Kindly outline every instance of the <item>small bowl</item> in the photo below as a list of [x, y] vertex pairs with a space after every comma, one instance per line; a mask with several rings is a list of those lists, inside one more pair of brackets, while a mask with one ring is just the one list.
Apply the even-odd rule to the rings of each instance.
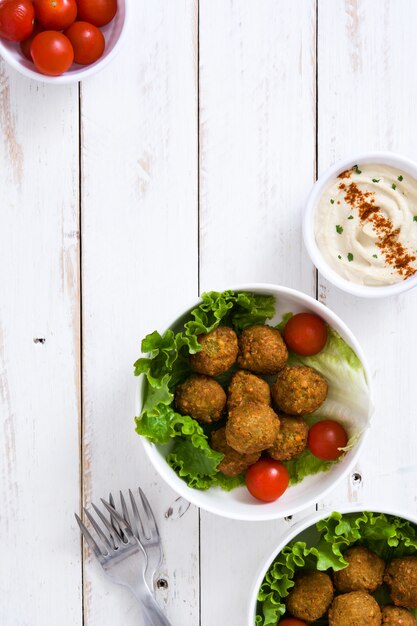
[[106, 44], [105, 50], [102, 57], [91, 65], [83, 66], [75, 64], [66, 72], [59, 76], [48, 76], [37, 71], [33, 63], [26, 58], [21, 51], [19, 43], [12, 42], [0, 39], [0, 54], [4, 60], [19, 72], [27, 77], [41, 82], [53, 84], [66, 84], [80, 81], [101, 71], [116, 55], [119, 51], [125, 38], [127, 28], [130, 0], [118, 0], [118, 9], [116, 14], [112, 21], [101, 29], [105, 38]]
[[[334, 509], [323, 509], [308, 516], [298, 523], [293, 526], [290, 531], [281, 538], [278, 545], [268, 557], [263, 562], [255, 579], [253, 586], [249, 595], [250, 599], [248, 607], [246, 622], [247, 626], [255, 626], [258, 593], [265, 576], [271, 564], [288, 543], [297, 538], [302, 541], [308, 540], [312, 540], [317, 533], [315, 526], [317, 522], [331, 515]], [[394, 509], [388, 509], [378, 506], [365, 506], [355, 507], [346, 505], [345, 507], [338, 507], [337, 511], [343, 514], [358, 513], [365, 511], [376, 513], [381, 513], [398, 517], [417, 525], [417, 518], [415, 515], [405, 514]]]
[[[218, 487], [212, 487], [206, 491], [190, 488], [169, 465], [165, 458], [169, 452], [168, 446], [160, 446], [150, 443], [145, 437], [140, 437], [146, 453], [155, 469], [171, 488], [191, 503], [209, 512], [228, 518], [249, 521], [260, 521], [283, 518], [306, 508], [320, 500], [340, 482], [350, 472], [357, 461], [369, 428], [362, 432], [353, 449], [348, 452], [344, 458], [327, 472], [308, 476], [300, 483], [291, 487], [275, 502], [262, 503], [251, 496], [245, 486], [227, 492]], [[357, 340], [341, 319], [329, 309], [314, 299], [298, 291], [284, 287], [267, 284], [248, 284], [230, 288], [234, 291], [245, 291], [274, 296], [276, 300], [276, 316], [267, 322], [273, 325], [281, 321], [283, 313], [309, 311], [315, 313], [324, 319], [353, 348], [363, 365], [368, 385], [368, 422], [373, 412], [371, 379], [365, 357]], [[174, 329], [183, 324], [190, 311], [201, 302], [197, 301], [183, 310], [169, 326]], [[142, 404], [144, 388], [144, 376], [140, 376], [140, 399]]]
[[382, 164], [397, 168], [406, 172], [417, 179], [417, 164], [409, 159], [389, 152], [375, 152], [358, 155], [337, 163], [328, 169], [317, 181], [310, 192], [304, 212], [303, 221], [303, 236], [305, 246], [313, 263], [327, 280], [340, 289], [353, 295], [366, 298], [379, 298], [397, 295], [417, 286], [417, 274], [396, 284], [378, 286], [362, 285], [349, 281], [338, 274], [325, 260], [316, 242], [315, 233], [315, 212], [317, 204], [327, 184], [345, 170], [350, 169], [356, 164]]

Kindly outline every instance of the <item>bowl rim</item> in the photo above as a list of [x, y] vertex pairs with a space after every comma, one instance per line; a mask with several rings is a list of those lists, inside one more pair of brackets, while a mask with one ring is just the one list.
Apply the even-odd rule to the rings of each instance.
[[257, 598], [259, 590], [265, 575], [270, 565], [287, 544], [291, 541], [298, 535], [312, 526], [317, 522], [327, 517], [334, 512], [338, 512], [342, 514], [354, 513], [358, 513], [366, 511], [384, 514], [402, 518], [417, 525], [417, 515], [410, 512], [404, 513], [393, 507], [389, 507], [377, 501], [370, 501], [368, 506], [362, 504], [358, 504], [354, 506], [347, 504], [336, 507], [327, 506], [307, 516], [293, 525], [288, 531], [282, 535], [276, 548], [262, 559], [262, 563], [258, 569], [255, 579], [250, 590], [247, 615], [247, 626], [255, 626], [254, 619], [256, 614]]
[[399, 154], [387, 151], [372, 151], [352, 155], [353, 156], [336, 162], [320, 175], [310, 191], [305, 206], [302, 221], [302, 229], [304, 244], [312, 261], [322, 275], [331, 283], [338, 288], [352, 295], [371, 299], [399, 295], [417, 286], [417, 274], [403, 281], [389, 285], [376, 286], [368, 285], [361, 285], [348, 280], [339, 275], [325, 260], [316, 242], [315, 235], [314, 218], [318, 200], [325, 186], [331, 178], [335, 177], [341, 172], [352, 167], [355, 163], [364, 164], [374, 163], [387, 165], [408, 171], [417, 180], [417, 162]]
[[[298, 299], [315, 312], [323, 312], [340, 327], [347, 338], [349, 343], [361, 361], [364, 369], [368, 386], [369, 408], [369, 425], [362, 433], [359, 441], [350, 452], [351, 458], [342, 472], [326, 487], [317, 495], [309, 498], [304, 502], [296, 506], [292, 505], [283, 514], [264, 510], [261, 505], [254, 507], [256, 515], [226, 511], [218, 506], [210, 503], [202, 502], [199, 497], [200, 491], [189, 487], [174, 471], [165, 460], [161, 463], [162, 458], [156, 445], [150, 442], [144, 437], [139, 435], [142, 444], [146, 454], [154, 468], [163, 480], [175, 491], [181, 496], [194, 505], [214, 514], [230, 519], [258, 522], [279, 519], [295, 514], [313, 505], [334, 489], [351, 471], [358, 459], [368, 436], [374, 412], [373, 389], [371, 374], [367, 359], [360, 344], [353, 333], [337, 314], [314, 298], [298, 290], [270, 283], [250, 283], [231, 286], [228, 290], [236, 291], [271, 292], [277, 297], [284, 294]], [[189, 311], [201, 302], [201, 298], [197, 298], [188, 308], [183, 308], [179, 314], [164, 326], [164, 330], [171, 327]], [[139, 396], [143, 385], [143, 374], [139, 378]], [[139, 398], [138, 413], [140, 413], [141, 403]]]
[[53, 84], [62, 85], [80, 82], [92, 75], [96, 74], [106, 67], [114, 58], [120, 50], [126, 38], [127, 30], [127, 20], [130, 10], [130, 4], [131, 0], [123, 0], [123, 19], [119, 36], [110, 52], [94, 63], [86, 66], [80, 66], [80, 68], [71, 72], [65, 72], [58, 76], [49, 76], [35, 70], [22, 66], [0, 38], [0, 55], [4, 60], [7, 63], [22, 75], [27, 78], [48, 84]]

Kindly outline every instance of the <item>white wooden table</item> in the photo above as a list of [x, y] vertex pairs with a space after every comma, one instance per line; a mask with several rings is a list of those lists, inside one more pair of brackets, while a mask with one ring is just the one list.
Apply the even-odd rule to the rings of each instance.
[[0, 454], [0, 623], [5, 626], [131, 626], [142, 623], [140, 612], [128, 592], [111, 584], [83, 552], [73, 514], [84, 503], [140, 483], [157, 513], [166, 552], [157, 597], [174, 626], [244, 626], [249, 589], [260, 561], [295, 520], [255, 524], [224, 520], [191, 507], [183, 513], [174, 493], [162, 482], [145, 457], [133, 424], [137, 383], [131, 372], [143, 335], [161, 326], [202, 291], [244, 282], [271, 282], [294, 287], [319, 298], [347, 322], [362, 343], [372, 366], [376, 395], [375, 423], [356, 473], [318, 507], [378, 499], [408, 512], [417, 512], [417, 435], [416, 402], [417, 290], [395, 299], [373, 302], [346, 296], [318, 277], [301, 244], [300, 219], [304, 201], [317, 175], [337, 159], [370, 149], [388, 149], [417, 159], [417, 1], [407, 0], [132, 0], [132, 22], [126, 47], [106, 70], [79, 86], [56, 87], [28, 81], [3, 64], [0, 68], [0, 405], [1, 409]]

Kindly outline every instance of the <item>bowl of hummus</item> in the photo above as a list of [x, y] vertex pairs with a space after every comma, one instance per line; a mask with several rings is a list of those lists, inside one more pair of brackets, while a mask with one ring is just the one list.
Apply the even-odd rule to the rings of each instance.
[[341, 289], [354, 295], [373, 298], [399, 294], [417, 285], [417, 164], [406, 158], [390, 153], [377, 152], [358, 156], [334, 165], [316, 182], [309, 196], [304, 214], [303, 229], [304, 242], [312, 260], [324, 277]]

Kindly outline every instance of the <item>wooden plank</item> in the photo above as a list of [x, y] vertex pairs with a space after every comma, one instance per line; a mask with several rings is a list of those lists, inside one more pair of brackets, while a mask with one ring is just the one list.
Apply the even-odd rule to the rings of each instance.
[[[109, 68], [82, 86], [83, 310], [84, 422], [83, 461], [85, 502], [97, 501], [100, 496], [140, 484], [149, 498], [158, 520], [165, 550], [165, 561], [161, 575], [168, 582], [168, 589], [157, 589], [158, 599], [174, 624], [197, 624], [199, 617], [198, 511], [191, 506], [184, 515], [164, 516], [177, 497], [154, 472], [144, 453], [132, 421], [137, 407], [138, 382], [133, 376], [132, 364], [139, 355], [141, 337], [157, 328], [162, 330], [180, 309], [197, 297], [198, 242], [197, 179], [197, 2], [177, 0], [139, 1], [131, 3], [131, 19], [138, 32], [129, 38], [123, 51]], [[88, 558], [85, 569], [84, 608], [86, 626], [120, 623], [126, 626], [140, 623], [140, 611], [129, 591], [112, 585]]]
[[[315, 162], [315, 2], [307, 0], [292, 2], [201, 0], [200, 7], [200, 240], [201, 291], [247, 282], [271, 282], [294, 287], [315, 295], [314, 272], [301, 244], [301, 211], [305, 197], [314, 180]], [[246, 610], [252, 583], [264, 555], [271, 551], [290, 524], [284, 521], [255, 524], [226, 520], [201, 512], [201, 555], [202, 625], [246, 624]]]
[[[414, 59], [417, 53], [417, 4], [411, 0], [400, 0], [394, 3], [371, 0], [322, 0], [319, 4], [318, 30], [319, 34], [318, 80], [319, 88], [319, 120], [318, 129], [319, 169], [321, 173], [334, 161], [360, 152], [374, 150], [391, 150], [417, 159], [417, 125], [415, 113], [417, 105], [417, 78], [414, 67]], [[415, 418], [416, 397], [412, 346], [416, 346], [417, 334], [415, 319], [417, 292], [410, 292], [399, 297], [377, 301], [355, 298], [338, 290], [320, 277], [319, 291], [320, 299], [337, 312], [350, 326], [361, 342], [369, 358], [375, 386], [375, 414], [374, 423], [357, 469], [363, 478], [362, 483], [349, 481], [324, 503], [333, 507], [343, 500], [366, 502], [379, 500], [403, 510], [417, 511], [413, 478], [417, 469], [417, 426]]]
[[80, 507], [79, 467], [80, 363], [79, 348], [79, 224], [77, 183], [78, 169], [78, 86], [56, 88], [27, 80], [0, 62], [0, 184], [2, 191], [2, 214], [0, 234], [0, 412], [1, 416], [0, 455], [0, 542], [2, 549], [0, 622], [6, 624], [45, 626], [53, 618], [56, 623], [81, 625], [81, 566], [79, 536], [72, 513]]
[[216, 285], [259, 281], [292, 286], [314, 294], [314, 273], [302, 245], [300, 216], [305, 196], [314, 179], [315, 129], [315, 26], [314, 3], [309, 0], [300, 0], [294, 3], [267, 0], [261, 4], [246, 0], [236, 3], [202, 0], [201, 6], [200, 59], [201, 97], [200, 101], [201, 191], [201, 259], [201, 283], [204, 289]]

